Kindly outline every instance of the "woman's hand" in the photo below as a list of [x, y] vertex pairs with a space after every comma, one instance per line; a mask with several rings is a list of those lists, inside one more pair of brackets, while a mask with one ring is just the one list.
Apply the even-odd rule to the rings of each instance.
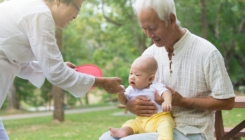
[[150, 101], [150, 99], [144, 96], [137, 96], [136, 98], [132, 99], [127, 102], [126, 107], [129, 111], [137, 115], [138, 116], [150, 117], [151, 116], [156, 113], [157, 113], [157, 108], [154, 103]]
[[116, 77], [96, 77], [95, 81], [94, 86], [100, 87], [107, 91], [108, 92], [113, 94], [114, 93], [124, 93], [125, 89], [121, 84], [122, 84], [122, 80], [120, 78]]

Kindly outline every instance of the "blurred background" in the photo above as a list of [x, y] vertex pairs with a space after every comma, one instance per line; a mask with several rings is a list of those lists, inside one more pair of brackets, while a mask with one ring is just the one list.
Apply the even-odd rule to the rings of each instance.
[[[124, 87], [129, 86], [127, 81], [130, 65], [134, 59], [140, 55], [146, 48], [152, 44], [151, 40], [147, 39], [139, 25], [135, 14], [132, 7], [134, 0], [86, 0], [83, 5], [77, 19], [72, 22], [67, 28], [62, 30], [56, 29], [57, 41], [62, 52], [65, 61], [69, 61], [77, 65], [90, 64], [94, 64], [100, 67], [104, 77], [110, 77], [118, 76], [122, 78]], [[245, 25], [245, 0], [190, 0], [186, 1], [180, 0], [175, 0], [177, 12], [177, 18], [180, 20], [182, 27], [186, 28], [191, 32], [208, 40], [214, 44], [220, 51], [223, 55], [226, 67], [234, 87], [236, 94], [242, 95], [245, 91]], [[1, 110], [10, 111], [42, 111], [53, 110], [55, 102], [62, 105], [62, 109], [77, 108], [89, 105], [117, 103], [116, 95], [106, 93], [104, 90], [97, 88], [92, 89], [84, 98], [76, 98], [64, 91], [52, 85], [48, 81], [39, 89], [36, 88], [26, 80], [16, 78], [13, 85], [9, 91], [8, 96]]]

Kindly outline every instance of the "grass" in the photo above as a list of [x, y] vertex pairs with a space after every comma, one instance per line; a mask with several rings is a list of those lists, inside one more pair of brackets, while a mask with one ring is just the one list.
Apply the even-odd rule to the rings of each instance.
[[[102, 133], [106, 132], [109, 126], [116, 127], [121, 127], [121, 124], [127, 120], [136, 117], [132, 116], [112, 116], [113, 113], [120, 112], [124, 111], [121, 109], [114, 109], [112, 110], [100, 111], [84, 113], [74, 114], [69, 114], [65, 116], [65, 122], [61, 123], [52, 120], [52, 116], [48, 117], [40, 117], [28, 119], [13, 120], [9, 120], [3, 121], [8, 133], [11, 140], [98, 140]], [[225, 124], [223, 125], [232, 127], [239, 123], [239, 122], [245, 118], [245, 113], [244, 109], [234, 109], [230, 111], [223, 111], [224, 120]], [[244, 138], [241, 140], [245, 140]]]
[[13, 120], [3, 121], [8, 134], [11, 140], [98, 140], [102, 133], [106, 132], [109, 126], [117, 127], [121, 127], [121, 124], [127, 120], [135, 116], [112, 116], [112, 114], [124, 110], [115, 109], [113, 110], [101, 111], [85, 113], [73, 114], [69, 114], [65, 116], [65, 122], [61, 123], [54, 121], [52, 121], [52, 117], [41, 117], [29, 119]]

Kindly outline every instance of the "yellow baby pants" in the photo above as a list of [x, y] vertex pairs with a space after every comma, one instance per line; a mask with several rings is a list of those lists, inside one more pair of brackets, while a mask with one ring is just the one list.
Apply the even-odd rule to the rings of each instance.
[[150, 117], [141, 117], [137, 116], [136, 119], [130, 120], [123, 124], [123, 127], [127, 126], [133, 129], [134, 133], [134, 134], [141, 133], [154, 132], [158, 132], [158, 140], [173, 140], [173, 132], [175, 125], [174, 121], [170, 113], [171, 112], [161, 112], [159, 113], [154, 115]]

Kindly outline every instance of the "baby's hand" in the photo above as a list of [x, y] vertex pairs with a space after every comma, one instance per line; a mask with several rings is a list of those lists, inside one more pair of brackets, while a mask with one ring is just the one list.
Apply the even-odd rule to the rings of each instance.
[[162, 108], [163, 112], [168, 112], [172, 110], [172, 106], [170, 101], [164, 101], [162, 104]]

